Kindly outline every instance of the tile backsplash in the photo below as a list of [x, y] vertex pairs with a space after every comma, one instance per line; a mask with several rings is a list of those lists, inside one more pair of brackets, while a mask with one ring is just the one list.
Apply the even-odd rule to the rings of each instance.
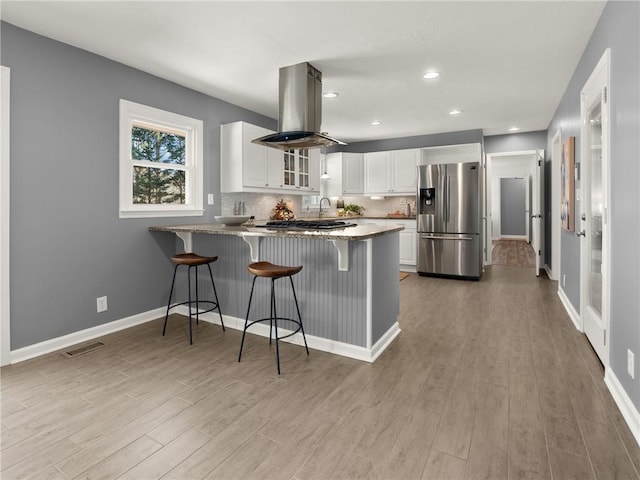
[[297, 195], [275, 194], [247, 193], [222, 193], [221, 215], [230, 215], [234, 214], [234, 207], [240, 202], [244, 202], [245, 210], [245, 215], [253, 216], [257, 219], [269, 219], [275, 206], [281, 199], [285, 201], [289, 207], [295, 212], [297, 217], [301, 211], [302, 197]]
[[[317, 201], [319, 197], [314, 197], [314, 201], [308, 202], [303, 201], [303, 197], [298, 195], [249, 193], [226, 193], [221, 195], [221, 215], [232, 215], [239, 202], [244, 202], [246, 215], [253, 215], [257, 219], [269, 219], [276, 204], [283, 199], [294, 212], [297, 218], [312, 217], [317, 217], [318, 213]], [[415, 196], [409, 194], [408, 196], [388, 197], [378, 200], [363, 196], [342, 197], [346, 205], [350, 203], [361, 205], [365, 208], [364, 215], [375, 216], [384, 216], [395, 211], [405, 213], [407, 201], [415, 211]], [[331, 206], [327, 209], [328, 215], [333, 216], [337, 215], [336, 204], [337, 198], [331, 197]]]

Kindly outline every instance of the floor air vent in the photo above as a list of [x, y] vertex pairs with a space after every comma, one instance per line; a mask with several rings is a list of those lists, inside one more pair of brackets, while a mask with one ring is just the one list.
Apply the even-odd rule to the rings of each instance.
[[94, 343], [87, 344], [65, 352], [61, 353], [61, 355], [67, 358], [72, 358], [84, 354], [91, 352], [105, 345], [104, 343], [100, 342], [92, 342]]

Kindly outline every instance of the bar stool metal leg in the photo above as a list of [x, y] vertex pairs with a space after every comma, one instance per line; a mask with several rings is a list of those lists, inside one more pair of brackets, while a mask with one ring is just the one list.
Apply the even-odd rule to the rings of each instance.
[[253, 280], [249, 299], [246, 317], [243, 332], [239, 354], [238, 359], [240, 363], [242, 354], [246, 333], [248, 325], [251, 305], [255, 284], [257, 277], [254, 277]]
[[212, 284], [215, 301], [215, 303], [217, 307], [220, 319], [221, 324], [223, 331], [227, 331], [225, 329], [223, 318], [221, 312], [221, 308], [219, 304], [219, 300], [217, 294], [217, 292], [211, 269], [210, 264], [207, 264]]
[[170, 292], [165, 318], [164, 324], [163, 331], [162, 335], [165, 336], [168, 319], [168, 317], [170, 309], [172, 296], [174, 288], [177, 269], [179, 265], [176, 265], [174, 269], [173, 277]]
[[192, 344], [192, 308], [191, 285], [191, 266], [189, 266], [187, 274], [188, 280], [188, 301], [189, 323], [189, 342], [191, 346]]
[[275, 291], [275, 279], [271, 279], [271, 294], [272, 310], [272, 314], [271, 318], [275, 329], [275, 337], [276, 351], [277, 367], [278, 375], [280, 375], [280, 369], [279, 346], [279, 342], [277, 322], [278, 319], [277, 314], [276, 302]]
[[303, 326], [298, 302], [293, 281], [291, 276], [289, 276], [295, 304], [299, 320], [299, 324], [305, 346], [306, 351], [307, 355], [309, 355], [309, 351]]

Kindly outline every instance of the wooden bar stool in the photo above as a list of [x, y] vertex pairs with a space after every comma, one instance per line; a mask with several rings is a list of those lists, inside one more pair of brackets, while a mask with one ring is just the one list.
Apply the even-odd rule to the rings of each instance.
[[[280, 374], [279, 340], [289, 337], [300, 331], [302, 335], [307, 355], [309, 355], [309, 350], [307, 344], [294, 285], [291, 277], [302, 270], [302, 266], [291, 267], [275, 265], [269, 262], [262, 261], [248, 265], [248, 271], [254, 275], [245, 322], [238, 360], [240, 362], [247, 328], [258, 322], [269, 321], [270, 325], [269, 339], [270, 345], [272, 338], [272, 331], [275, 331], [276, 357], [278, 374]], [[271, 294], [270, 317], [260, 319], [249, 322], [250, 308], [256, 280], [258, 277], [271, 278]], [[298, 317], [298, 320], [277, 316], [275, 290], [275, 280], [285, 277], [289, 278]], [[278, 320], [283, 320], [291, 322], [297, 325], [297, 329], [291, 333], [281, 337], [278, 334]]]
[[[165, 318], [163, 330], [163, 337], [165, 335], [169, 313], [170, 309], [182, 305], [189, 305], [189, 343], [192, 344], [192, 305], [195, 304], [195, 311], [196, 323], [199, 324], [199, 314], [203, 313], [207, 313], [217, 309], [222, 327], [224, 332], [225, 329], [214, 280], [211, 269], [210, 264], [217, 261], [218, 257], [206, 257], [198, 255], [194, 253], [181, 253], [170, 258], [175, 265], [168, 303]], [[188, 270], [187, 274], [188, 280], [188, 301], [177, 303], [173, 305], [171, 303], [177, 270], [180, 265], [188, 266]], [[200, 300], [198, 289], [198, 266], [206, 265], [209, 271], [215, 301], [209, 300]], [[191, 292], [191, 271], [193, 267], [195, 270], [195, 300], [192, 299]], [[210, 305], [209, 309], [200, 312], [199, 308], [200, 304]]]

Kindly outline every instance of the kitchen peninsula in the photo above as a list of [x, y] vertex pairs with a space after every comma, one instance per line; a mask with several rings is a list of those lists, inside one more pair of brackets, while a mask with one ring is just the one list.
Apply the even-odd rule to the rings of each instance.
[[[399, 233], [403, 227], [395, 225], [361, 225], [329, 230], [275, 229], [252, 226], [224, 226], [217, 223], [149, 227], [151, 232], [172, 232], [182, 240], [176, 247], [204, 255], [218, 256], [218, 261], [212, 264], [225, 325], [238, 329], [243, 327], [251, 284], [251, 276], [245, 267], [253, 261], [264, 260], [283, 265], [302, 265], [303, 269], [294, 279], [309, 347], [366, 361], [373, 362], [400, 332], [397, 318], [399, 311]], [[266, 317], [269, 313], [269, 287], [266, 282], [259, 282], [256, 286], [252, 308], [252, 318]], [[275, 287], [283, 317], [295, 317], [288, 289]], [[256, 325], [255, 333], [268, 336], [270, 331], [267, 325]], [[286, 339], [299, 344], [298, 335]], [[215, 323], [217, 318], [204, 316]]]

